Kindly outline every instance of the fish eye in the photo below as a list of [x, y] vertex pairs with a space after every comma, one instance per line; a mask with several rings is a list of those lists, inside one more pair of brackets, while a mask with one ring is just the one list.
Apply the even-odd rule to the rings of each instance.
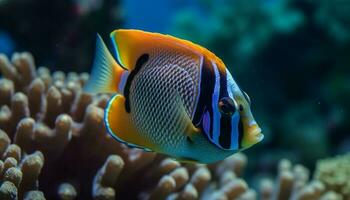
[[249, 105], [250, 106], [251, 105], [251, 101], [250, 98], [246, 92], [243, 92], [243, 94], [245, 98]]
[[234, 99], [232, 99], [228, 97], [225, 97], [221, 98], [218, 104], [219, 112], [227, 116], [231, 116], [236, 112], [237, 108], [237, 104]]

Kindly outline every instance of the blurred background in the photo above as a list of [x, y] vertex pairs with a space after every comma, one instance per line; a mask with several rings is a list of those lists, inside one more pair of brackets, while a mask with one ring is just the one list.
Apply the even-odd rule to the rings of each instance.
[[[301, 163], [313, 169], [313, 164], [318, 159], [350, 151], [350, 1], [308, 0], [301, 1], [283, 0], [178, 0], [170, 1], [156, 0], [150, 1], [126, 0], [0, 0], [0, 51], [10, 56], [14, 51], [31, 51], [35, 57], [38, 65], [47, 66], [53, 71], [59, 70], [64, 71], [89, 72], [93, 58], [96, 33], [100, 33], [107, 42], [111, 31], [120, 28], [130, 28], [170, 34], [202, 45], [212, 51], [224, 61], [238, 83], [251, 96], [253, 115], [264, 130], [265, 141], [244, 152], [249, 158], [248, 172], [253, 171], [268, 177], [281, 158], [287, 158], [297, 163]], [[247, 177], [252, 181], [258, 177]]]

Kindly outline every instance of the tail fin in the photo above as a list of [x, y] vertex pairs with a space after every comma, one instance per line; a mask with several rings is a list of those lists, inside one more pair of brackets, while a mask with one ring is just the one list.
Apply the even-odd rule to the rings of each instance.
[[120, 81], [124, 73], [122, 72], [127, 72], [116, 62], [106, 46], [103, 41], [100, 35], [97, 34], [96, 44], [96, 48], [95, 57], [91, 74], [89, 80], [85, 86], [84, 91], [94, 94], [99, 93], [122, 93], [122, 87], [120, 87]]

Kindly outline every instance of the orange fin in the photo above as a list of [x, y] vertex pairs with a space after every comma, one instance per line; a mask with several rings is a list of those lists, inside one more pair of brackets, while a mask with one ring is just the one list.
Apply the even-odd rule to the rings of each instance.
[[204, 48], [189, 41], [181, 39], [168, 35], [157, 33], [148, 32], [139, 30], [125, 29], [120, 29], [113, 31], [110, 35], [118, 58], [118, 62], [122, 64], [122, 66], [130, 70], [134, 69], [137, 59], [143, 54], [153, 52], [157, 49], [171, 49], [184, 52], [193, 55], [196, 59], [200, 59], [204, 55], [212, 57], [221, 61], [221, 60], [208, 50]]
[[129, 146], [144, 149], [147, 151], [153, 150], [154, 146], [139, 132], [132, 122], [130, 114], [126, 112], [125, 107], [125, 97], [117, 94], [111, 98], [109, 102], [105, 111], [105, 116], [104, 118], [107, 129], [111, 136], [120, 142], [124, 143]]

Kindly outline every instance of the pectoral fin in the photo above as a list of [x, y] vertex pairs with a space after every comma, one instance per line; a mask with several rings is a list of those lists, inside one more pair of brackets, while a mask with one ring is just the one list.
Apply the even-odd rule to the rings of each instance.
[[190, 117], [186, 111], [186, 110], [182, 101], [179, 94], [176, 91], [175, 94], [176, 107], [178, 111], [184, 120], [183, 121], [186, 128], [184, 133], [186, 136], [189, 142], [195, 142], [197, 138], [202, 136], [202, 133], [200, 129], [194, 126]]
[[189, 126], [186, 132], [187, 137], [189, 142], [193, 142], [197, 140], [196, 139], [197, 137], [201, 137], [201, 130], [196, 127], [192, 124], [192, 121], [189, 125]]

